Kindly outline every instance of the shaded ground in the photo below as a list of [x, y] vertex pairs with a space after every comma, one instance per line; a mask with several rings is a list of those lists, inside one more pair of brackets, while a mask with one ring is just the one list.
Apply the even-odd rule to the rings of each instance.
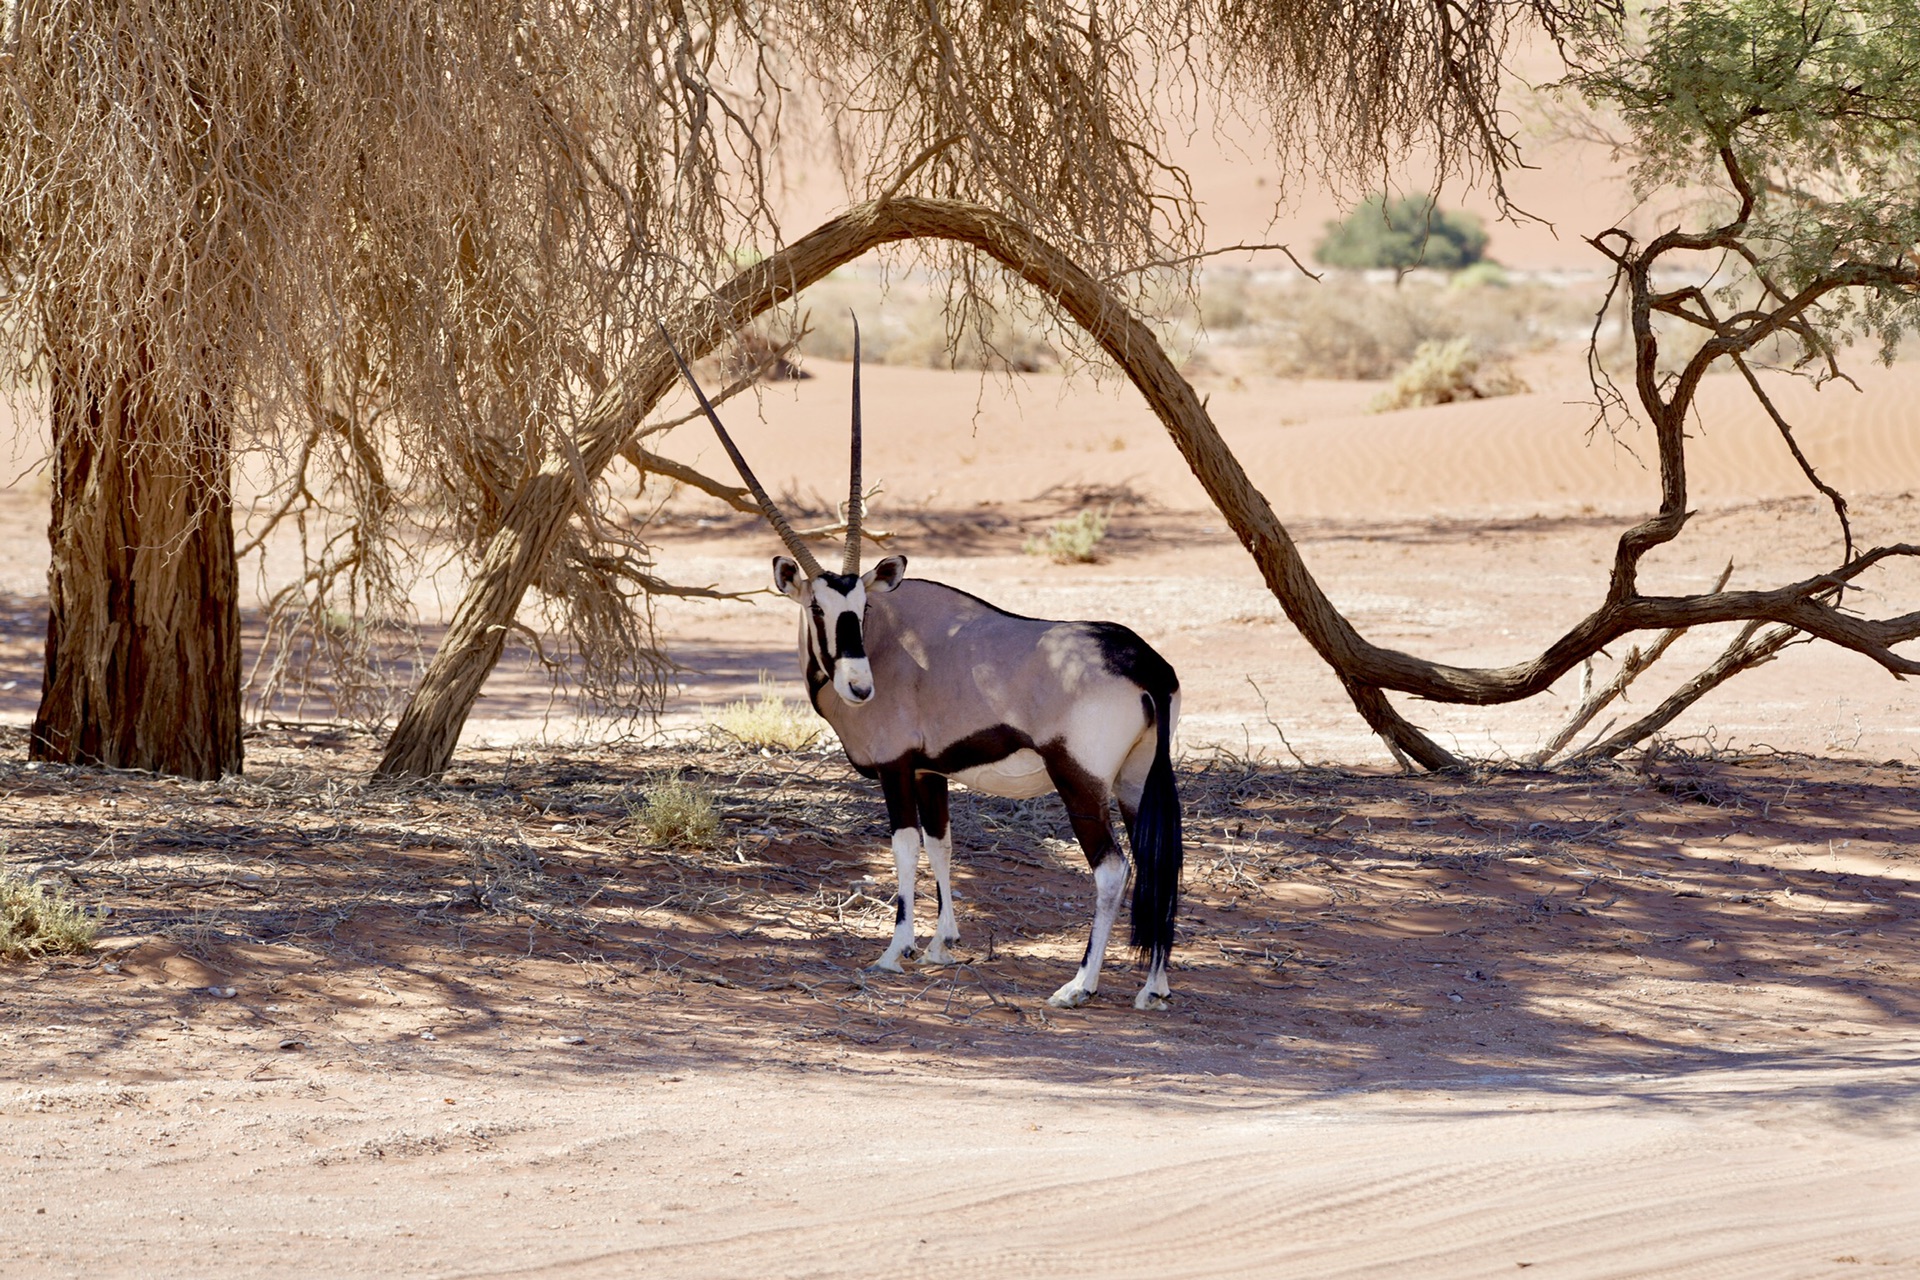
[[[1256, 765], [1225, 755], [1186, 764], [1189, 857], [1176, 1010], [1142, 1019], [1128, 1007], [1134, 974], [1123, 961], [1091, 1010], [1063, 1015], [1040, 1003], [1078, 959], [1091, 886], [1052, 799], [1020, 803], [969, 796], [958, 808], [957, 891], [966, 965], [896, 978], [862, 972], [884, 942], [892, 892], [880, 808], [866, 784], [831, 755], [778, 759], [736, 752], [487, 753], [439, 787], [367, 788], [365, 743], [284, 732], [254, 743], [255, 775], [215, 784], [3, 764], [8, 863], [110, 911], [100, 957], [6, 970], [5, 1059], [13, 1072], [131, 1069], [153, 1055], [233, 1055], [273, 1071], [289, 1054], [433, 1057], [544, 1036], [563, 1055], [633, 1065], [765, 1054], [811, 1062], [856, 1048], [934, 1067], [1076, 1079], [1203, 1071], [1273, 1086], [1326, 1088], [1417, 1074], [1426, 1080], [1554, 1069], [1667, 1071], [1804, 1052], [1909, 1026], [1920, 1011], [1920, 858], [1908, 848], [1916, 810], [1913, 769], [1785, 760], [1653, 760], [1641, 770], [1568, 777], [1412, 778]], [[725, 829], [713, 850], [645, 849], [630, 817], [651, 783], [677, 773], [717, 788]]]

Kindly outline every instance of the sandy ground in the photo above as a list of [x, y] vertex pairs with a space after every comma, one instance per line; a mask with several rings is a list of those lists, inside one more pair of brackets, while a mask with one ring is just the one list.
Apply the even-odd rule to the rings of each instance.
[[[270, 732], [251, 741], [249, 777], [211, 786], [23, 765], [43, 616], [45, 490], [30, 477], [0, 494], [0, 819], [7, 861], [112, 909], [100, 956], [0, 970], [0, 1172], [9, 1276], [262, 1274], [1067, 1275], [1793, 1276], [1920, 1273], [1914, 694], [1860, 659], [1805, 646], [1720, 692], [1674, 728], [1678, 746], [1622, 773], [1401, 780], [1196, 493], [1168, 443], [1123, 390], [877, 369], [869, 373], [870, 476], [887, 486], [875, 513], [919, 571], [1025, 611], [1126, 620], [1181, 670], [1190, 856], [1177, 1008], [1161, 1018], [1134, 1014], [1124, 962], [1096, 1006], [1064, 1015], [1041, 1003], [1079, 954], [1087, 881], [1047, 805], [958, 804], [965, 966], [877, 981], [860, 973], [885, 929], [885, 852], [874, 795], [828, 752], [789, 759], [605, 741], [603, 727], [548, 721], [545, 685], [514, 669], [493, 682], [445, 786], [386, 792], [361, 787], [373, 747], [344, 732]], [[1597, 597], [1612, 539], [1648, 503], [1653, 481], [1558, 385], [1498, 402], [1369, 417], [1370, 387], [1220, 379], [1213, 412], [1337, 601], [1370, 636], [1439, 658], [1501, 663], [1537, 651]], [[1697, 515], [1684, 542], [1649, 563], [1656, 586], [1698, 589], [1733, 559], [1736, 585], [1781, 581], [1832, 563], [1836, 538], [1763, 423], [1716, 383], [1696, 456]], [[1810, 455], [1854, 497], [1863, 541], [1897, 536], [1920, 518], [1913, 368], [1791, 402]], [[663, 610], [665, 633], [689, 669], [664, 722], [686, 732], [767, 670], [794, 687], [788, 606], [768, 601]], [[775, 489], [830, 494], [840, 485], [843, 371], [823, 375], [732, 418]], [[749, 522], [680, 502], [655, 532], [669, 578], [757, 588], [773, 541]], [[701, 853], [649, 849], [631, 831], [630, 808], [668, 771], [704, 779], [722, 794], [722, 840]], [[1514, 709], [1408, 708], [1446, 741], [1491, 759], [1525, 755], [1564, 714], [1574, 683]], [[1023, 540], [1085, 504], [1113, 509], [1103, 562], [1059, 567], [1021, 553]], [[1718, 648], [1691, 636], [1634, 697], [1637, 710]], [[1915, 607], [1913, 585], [1890, 573], [1865, 600], [1876, 612]], [[716, 450], [685, 430], [667, 451], [713, 467]]]

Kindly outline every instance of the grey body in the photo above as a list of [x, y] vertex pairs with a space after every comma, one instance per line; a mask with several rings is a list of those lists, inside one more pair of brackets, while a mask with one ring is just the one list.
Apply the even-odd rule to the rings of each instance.
[[[982, 773], [969, 785], [992, 794], [1031, 796], [1051, 790], [1037, 746], [1058, 743], [1093, 748], [1094, 759], [1081, 759], [1088, 772], [1109, 773], [1101, 764], [1119, 765], [1143, 735], [1150, 754], [1153, 719], [1142, 706], [1139, 686], [1113, 667], [1114, 640], [1138, 639], [1108, 624], [1040, 620], [1007, 613], [973, 596], [938, 583], [908, 577], [895, 590], [868, 596], [864, 631], [874, 693], [868, 701], [851, 705], [815, 678], [809, 681], [816, 708], [834, 727], [852, 764], [866, 772], [913, 754], [948, 777], [1008, 761], [1008, 754], [993, 753], [995, 730], [1005, 730], [1030, 743], [1017, 753], [1026, 757], [996, 777]], [[1037, 777], [1037, 787], [1017, 780]]]
[[[1078, 1006], [1093, 997], [1129, 870], [1111, 827], [1111, 806], [1117, 802], [1137, 855], [1145, 841], [1163, 855], [1143, 867], [1135, 898], [1135, 940], [1148, 957], [1148, 975], [1135, 1004], [1144, 1008], [1162, 1005], [1169, 993], [1166, 971], [1179, 868], [1178, 806], [1166, 753], [1180, 700], [1174, 670], [1134, 633], [1115, 623], [1041, 620], [1010, 614], [953, 587], [904, 577], [904, 562], [896, 557], [863, 579], [830, 574], [803, 581], [776, 562], [775, 583], [803, 604], [800, 649], [811, 700], [836, 731], [855, 769], [881, 781], [888, 805], [899, 885], [894, 936], [875, 967], [896, 972], [916, 953], [926, 964], [950, 963], [958, 932], [954, 918], [946, 783], [949, 778], [989, 794], [1025, 798], [1058, 791], [1096, 879], [1095, 916], [1086, 953], [1075, 977], [1051, 997], [1058, 1006]], [[915, 944], [914, 879], [923, 846], [934, 874], [939, 916], [924, 954]], [[1157, 762], [1164, 775], [1163, 802], [1144, 836], [1140, 807]], [[1164, 918], [1143, 931], [1142, 914]]]

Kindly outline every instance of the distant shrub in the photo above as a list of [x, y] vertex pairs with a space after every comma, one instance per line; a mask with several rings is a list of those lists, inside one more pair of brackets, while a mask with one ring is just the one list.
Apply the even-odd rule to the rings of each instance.
[[790, 702], [779, 693], [772, 677], [762, 672], [758, 699], [743, 699], [727, 704], [714, 719], [713, 726], [746, 746], [784, 752], [799, 751], [813, 744], [825, 729], [824, 723], [810, 707]]
[[661, 782], [650, 789], [633, 816], [640, 832], [651, 846], [701, 848], [712, 843], [719, 831], [719, 822], [710, 791], [699, 783], [676, 778]]
[[1511, 281], [1504, 267], [1497, 263], [1483, 259], [1457, 272], [1451, 277], [1449, 284], [1452, 289], [1495, 288], [1505, 289], [1511, 286]]
[[1463, 211], [1441, 211], [1429, 195], [1406, 196], [1389, 202], [1382, 194], [1367, 199], [1344, 220], [1326, 223], [1326, 236], [1315, 250], [1317, 259], [1326, 265], [1352, 269], [1392, 269], [1403, 273], [1420, 266], [1453, 272], [1482, 260], [1489, 239], [1478, 217]]
[[98, 927], [81, 906], [69, 902], [57, 891], [49, 893], [44, 886], [10, 874], [0, 874], [0, 959], [21, 960], [52, 954], [81, 954], [91, 949]]
[[1083, 509], [1076, 516], [1058, 521], [1051, 526], [1044, 537], [1030, 538], [1024, 545], [1024, 551], [1031, 555], [1044, 555], [1061, 564], [1090, 563], [1097, 560], [1097, 549], [1106, 535], [1109, 518], [1105, 511]]
[[1502, 363], [1484, 364], [1469, 338], [1423, 342], [1410, 362], [1395, 375], [1392, 387], [1374, 402], [1375, 411], [1387, 411], [1523, 393], [1528, 387]]

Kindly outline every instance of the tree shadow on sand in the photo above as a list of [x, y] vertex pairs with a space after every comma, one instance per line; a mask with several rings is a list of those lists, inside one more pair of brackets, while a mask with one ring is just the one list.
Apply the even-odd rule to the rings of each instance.
[[[1769, 1090], [1879, 1124], [1910, 1113], [1920, 1074], [1911, 1028], [1920, 1012], [1920, 861], [1906, 846], [1917, 815], [1912, 769], [1793, 758], [1727, 761], [1672, 757], [1594, 774], [1413, 777], [1274, 767], [1221, 756], [1182, 768], [1189, 859], [1172, 1011], [1145, 1015], [1130, 1008], [1138, 971], [1125, 954], [1112, 959], [1098, 1002], [1070, 1012], [1043, 1003], [1080, 957], [1092, 887], [1056, 802], [955, 797], [962, 965], [867, 975], [891, 923], [891, 867], [878, 797], [834, 755], [701, 751], [485, 752], [435, 786], [367, 786], [368, 740], [280, 731], [255, 746], [253, 775], [212, 785], [110, 771], [24, 767], [15, 742], [0, 773], [9, 813], [6, 862], [111, 911], [96, 956], [0, 969], [10, 1013], [0, 1035], [16, 1077], [207, 1070], [265, 1078], [330, 1062], [401, 1071], [570, 1076], [791, 1065], [1155, 1086], [1150, 1096], [1431, 1088], [1632, 1097], [1652, 1105], [1739, 1099], [1763, 1073]], [[671, 775], [700, 780], [716, 797], [723, 834], [707, 851], [646, 848], [632, 815], [652, 787]]]

